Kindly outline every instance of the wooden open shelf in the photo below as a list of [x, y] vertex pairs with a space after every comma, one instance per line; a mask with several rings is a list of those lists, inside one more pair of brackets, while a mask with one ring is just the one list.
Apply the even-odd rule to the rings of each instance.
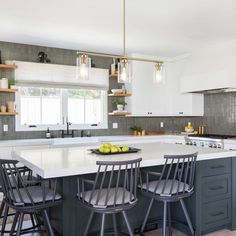
[[114, 73], [116, 74], [111, 74], [110, 73], [109, 78], [116, 78], [117, 80], [118, 76], [118, 73]]
[[130, 93], [120, 94], [114, 94], [112, 93], [107, 95], [110, 97], [127, 97], [132, 95]]
[[1, 64], [0, 64], [0, 70], [14, 70], [18, 67], [15, 65]]
[[18, 90], [16, 89], [4, 89], [0, 88], [0, 92], [13, 93], [14, 93]]
[[19, 114], [16, 112], [0, 112], [0, 116], [13, 116]]
[[127, 112], [111, 112], [113, 113], [108, 113], [108, 115], [113, 116], [122, 116], [131, 115], [131, 113]]

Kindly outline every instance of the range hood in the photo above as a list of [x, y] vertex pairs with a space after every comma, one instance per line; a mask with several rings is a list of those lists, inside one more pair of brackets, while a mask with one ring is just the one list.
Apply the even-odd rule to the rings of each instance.
[[213, 46], [204, 49], [198, 52], [191, 55], [190, 57], [186, 58], [185, 68], [182, 74], [181, 79], [181, 92], [186, 93], [199, 93], [206, 94], [213, 93], [236, 92], [236, 42], [233, 43]]

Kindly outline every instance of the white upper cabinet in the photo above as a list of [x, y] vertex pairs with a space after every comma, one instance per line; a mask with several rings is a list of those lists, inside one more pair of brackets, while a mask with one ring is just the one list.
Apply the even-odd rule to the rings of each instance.
[[191, 55], [186, 63], [185, 70], [181, 79], [181, 92], [202, 92], [206, 90], [229, 89], [236, 88], [236, 69], [235, 65], [236, 57], [236, 43], [234, 42], [232, 43], [214, 45], [196, 52]]
[[152, 63], [132, 61], [132, 83], [126, 85], [127, 90], [132, 93], [132, 96], [126, 98], [127, 104], [128, 102], [127, 109], [129, 111], [131, 111], [132, 115], [139, 116], [151, 116], [170, 115], [170, 107], [168, 104], [168, 98], [166, 97], [167, 87], [166, 85], [162, 85], [154, 84], [153, 81], [154, 72]]
[[109, 82], [109, 71], [106, 69], [95, 68], [91, 68], [91, 77], [88, 81], [84, 81], [76, 79], [76, 66], [64, 65], [50, 64], [36, 63], [30, 62], [16, 61], [12, 62], [8, 61], [9, 64], [15, 63], [19, 67], [15, 71], [15, 79], [18, 84], [31, 84], [29, 83], [47, 84], [53, 86], [61, 86], [72, 87], [76, 86], [83, 87], [100, 87], [108, 90]]
[[153, 75], [154, 71], [152, 63], [142, 62], [132, 62], [132, 80], [131, 84], [126, 85], [127, 90], [132, 93], [132, 96], [126, 98], [127, 104], [127, 110], [131, 112], [133, 116], [202, 116], [204, 110], [203, 99], [203, 95], [199, 94], [181, 93], [180, 88], [181, 90], [180, 82], [183, 71], [185, 64], [185, 60], [179, 61], [166, 63], [166, 76], [164, 84], [157, 84], [153, 82]]

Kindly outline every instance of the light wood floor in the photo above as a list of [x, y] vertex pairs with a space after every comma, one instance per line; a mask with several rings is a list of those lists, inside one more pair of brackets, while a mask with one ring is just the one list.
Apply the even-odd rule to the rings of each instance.
[[[236, 231], [222, 230], [220, 231], [219, 231], [205, 235], [206, 236], [236, 236]], [[160, 230], [154, 230], [156, 231], [152, 231], [145, 233], [145, 236], [160, 236], [162, 235], [162, 231]], [[176, 230], [173, 230], [173, 234], [171, 235], [176, 236], [187, 236], [187, 235], [180, 232]], [[39, 234], [38, 233], [35, 233], [31, 234], [25, 234], [25, 236], [39, 236]], [[27, 227], [30, 226], [30, 222], [25, 222], [23, 226]], [[10, 225], [7, 225], [7, 228], [10, 228]]]
[[[222, 230], [223, 231], [219, 231], [205, 235], [206, 236], [236, 236], [236, 231]], [[161, 230], [156, 230], [154, 231], [150, 231], [152, 232], [145, 233], [145, 236], [161, 236]], [[186, 234], [184, 234], [178, 231], [174, 231], [172, 235], [175, 236], [186, 236]]]

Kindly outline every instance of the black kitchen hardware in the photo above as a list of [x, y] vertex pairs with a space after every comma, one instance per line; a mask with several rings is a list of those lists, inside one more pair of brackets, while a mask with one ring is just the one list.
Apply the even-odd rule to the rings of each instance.
[[2, 64], [1, 51], [0, 49], [0, 64]]
[[228, 135], [214, 134], [199, 134], [195, 135], [187, 135], [190, 137], [198, 137], [205, 138], [220, 139], [225, 139], [236, 138], [236, 136], [232, 135]]
[[136, 153], [140, 151], [141, 151], [141, 149], [129, 147], [129, 150], [126, 152], [118, 152], [110, 153], [112, 152], [107, 153], [103, 153], [98, 150], [100, 149], [89, 149], [92, 153], [100, 155], [110, 155], [123, 154], [132, 153]]

